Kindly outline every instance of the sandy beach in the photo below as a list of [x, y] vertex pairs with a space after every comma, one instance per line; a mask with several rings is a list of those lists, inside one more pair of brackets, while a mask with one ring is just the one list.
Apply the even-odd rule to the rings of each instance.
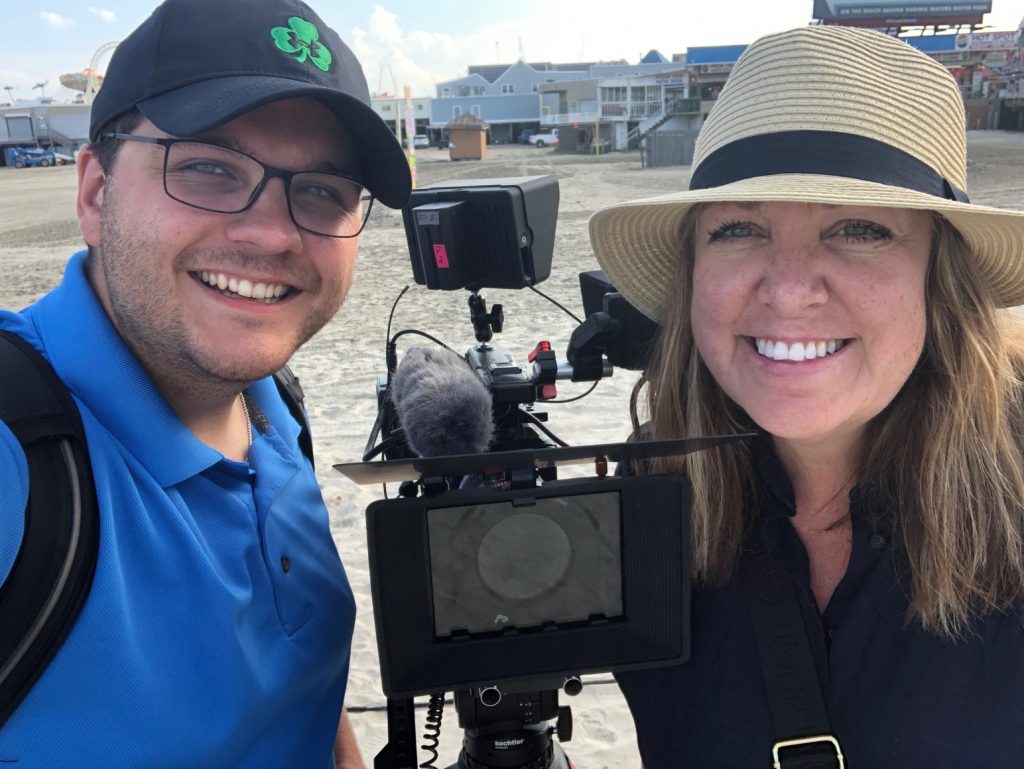
[[[362, 239], [355, 285], [337, 317], [294, 357], [292, 364], [305, 389], [314, 437], [318, 477], [332, 518], [333, 532], [359, 605], [347, 701], [367, 765], [386, 741], [386, 722], [379, 676], [366, 553], [364, 510], [380, 493], [380, 487], [359, 487], [331, 469], [334, 463], [358, 461], [376, 413], [375, 380], [383, 372], [388, 313], [401, 288], [413, 282], [400, 212], [376, 206]], [[615, 153], [597, 158], [556, 154], [553, 150], [521, 146], [495, 146], [484, 161], [449, 161], [447, 152], [431, 148], [417, 152], [419, 186], [447, 179], [504, 177], [552, 174], [559, 179], [561, 198], [552, 275], [539, 289], [577, 313], [581, 313], [577, 273], [597, 268], [588, 240], [587, 221], [593, 210], [610, 203], [685, 189], [689, 167], [642, 169], [638, 153]], [[0, 169], [0, 308], [20, 309], [59, 282], [67, 257], [82, 245], [75, 216], [75, 168]], [[640, 766], [634, 731], [626, 704], [608, 676], [593, 676], [579, 696], [561, 702], [572, 706], [575, 730], [566, 752], [581, 769]], [[969, 191], [972, 202], [1024, 210], [1024, 133], [969, 132]], [[628, 397], [637, 376], [619, 370], [580, 402], [549, 406], [549, 427], [571, 445], [623, 440], [629, 432]], [[549, 339], [561, 360], [576, 322], [532, 291], [483, 291], [487, 304], [504, 304], [505, 330], [493, 341], [521, 362], [540, 339]], [[398, 305], [392, 331], [413, 327], [433, 334], [455, 349], [465, 350], [474, 342], [464, 292], [432, 292], [414, 285]], [[446, 709], [438, 767], [455, 762], [462, 734], [452, 705]], [[589, 385], [559, 384], [562, 399], [582, 393]]]

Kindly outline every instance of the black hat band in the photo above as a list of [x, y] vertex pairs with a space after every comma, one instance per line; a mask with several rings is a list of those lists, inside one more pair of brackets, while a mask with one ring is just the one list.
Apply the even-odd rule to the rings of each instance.
[[694, 171], [689, 182], [689, 190], [711, 189], [746, 179], [781, 174], [807, 174], [844, 177], [899, 187], [963, 203], [969, 203], [968, 193], [954, 186], [928, 165], [910, 154], [878, 140], [843, 132], [806, 130], [768, 133], [737, 140], [720, 147], [706, 157]]

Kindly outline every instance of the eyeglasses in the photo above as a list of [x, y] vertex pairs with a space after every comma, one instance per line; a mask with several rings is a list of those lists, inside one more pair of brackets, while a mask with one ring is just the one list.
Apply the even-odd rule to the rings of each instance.
[[120, 133], [105, 133], [102, 137], [162, 146], [164, 150], [163, 181], [166, 194], [174, 200], [198, 209], [221, 213], [241, 213], [253, 205], [270, 179], [279, 178], [283, 181], [291, 220], [300, 228], [318, 235], [337, 238], [353, 238], [362, 231], [372, 207], [373, 197], [367, 194], [364, 202], [364, 189], [359, 182], [340, 174], [311, 171], [292, 172], [270, 166], [245, 153], [212, 144], [187, 139], [159, 138]]

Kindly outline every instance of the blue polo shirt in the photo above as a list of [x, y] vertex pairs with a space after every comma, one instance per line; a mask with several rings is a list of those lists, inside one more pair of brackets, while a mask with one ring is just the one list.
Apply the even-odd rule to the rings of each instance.
[[[771, 451], [760, 447], [758, 469], [762, 484], [761, 535], [768, 552], [795, 584], [830, 719], [848, 765], [854, 769], [966, 769], [1015, 769], [1024, 766], [1024, 626], [1019, 604], [1009, 611], [979, 618], [968, 635], [956, 643], [923, 631], [918, 623], [906, 625], [908, 576], [891, 544], [892, 511], [868, 511], [859, 489], [851, 494], [853, 541], [848, 568], [823, 613], [819, 611], [811, 594], [807, 554], [790, 522], [796, 507], [784, 469]], [[774, 733], [753, 630], [742, 588], [735, 578], [722, 588], [695, 588], [692, 598], [691, 659], [680, 665], [617, 675], [634, 717], [644, 769], [745, 769], [770, 766]]]
[[[345, 689], [354, 616], [354, 600], [329, 529], [328, 515], [313, 470], [297, 446], [298, 427], [270, 379], [255, 382], [247, 392], [251, 401], [267, 418], [268, 428], [254, 431], [248, 463], [229, 460], [197, 439], [169, 407], [112, 326], [85, 278], [84, 252], [72, 257], [61, 285], [20, 314], [0, 313], [0, 327], [15, 331], [44, 353], [76, 399], [85, 426], [100, 510], [100, 548], [93, 586], [75, 627], [43, 675], [0, 732], [0, 764], [30, 767], [333, 767], [332, 749]], [[10, 432], [0, 423], [0, 579], [8, 575], [22, 532], [27, 485], [24, 456]]]

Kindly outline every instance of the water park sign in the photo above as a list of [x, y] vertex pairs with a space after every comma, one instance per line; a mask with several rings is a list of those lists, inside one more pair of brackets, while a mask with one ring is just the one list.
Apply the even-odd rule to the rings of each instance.
[[984, 14], [991, 12], [992, 2], [938, 2], [934, 0], [814, 0], [813, 17], [827, 24], [873, 27], [927, 25], [980, 24]]

